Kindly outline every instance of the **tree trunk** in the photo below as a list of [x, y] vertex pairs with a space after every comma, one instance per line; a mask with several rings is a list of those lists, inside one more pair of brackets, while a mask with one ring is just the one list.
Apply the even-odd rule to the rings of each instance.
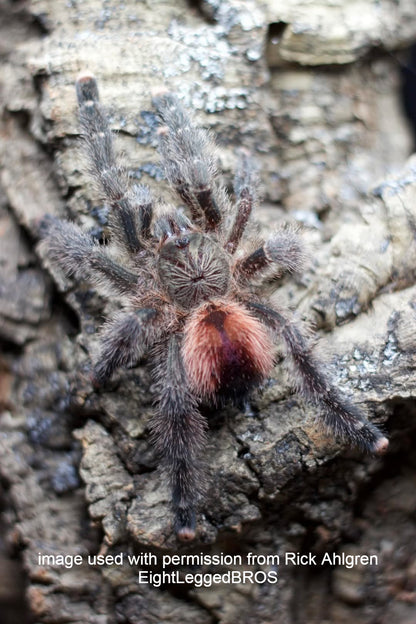
[[[2, 117], [1, 121], [0, 270], [0, 332], [3, 348], [0, 365], [0, 464], [5, 540], [0, 552], [0, 577], [17, 579], [0, 591], [0, 603], [12, 621], [24, 621], [17, 560], [21, 559], [26, 576], [27, 618], [40, 623], [189, 622], [226, 624], [320, 622], [411, 622], [416, 600], [415, 460], [411, 457], [415, 440], [416, 262], [416, 160], [408, 159], [412, 145], [400, 102], [401, 56], [396, 51], [416, 39], [416, 14], [411, 0], [337, 2], [170, 0], [112, 3], [104, 0], [15, 2], [3, 0], [0, 5]], [[284, 281], [274, 295], [319, 332], [319, 354], [331, 367], [335, 383], [389, 433], [391, 448], [384, 458], [367, 457], [334, 441], [315, 423], [316, 409], [295, 395], [283, 362], [278, 362], [273, 379], [253, 400], [254, 415], [228, 408], [213, 417], [206, 456], [211, 483], [198, 518], [198, 540], [192, 548], [179, 545], [172, 531], [169, 490], [148, 438], [153, 398], [150, 375], [143, 363], [118, 373], [106, 389], [95, 393], [89, 381], [90, 362], [96, 350], [96, 330], [117, 301], [105, 301], [86, 284], [74, 284], [65, 278], [36, 250], [40, 224], [46, 214], [72, 219], [100, 235], [105, 235], [107, 207], [101, 204], [86, 174], [79, 148], [74, 81], [82, 69], [93, 70], [132, 179], [144, 181], [158, 197], [170, 198], [155, 149], [155, 121], [150, 92], [161, 86], [177, 93], [201, 124], [216, 132], [221, 169], [230, 185], [240, 145], [252, 152], [260, 167], [264, 201], [255, 216], [263, 233], [287, 220], [301, 222], [311, 258], [305, 273], [294, 281]], [[231, 564], [198, 566], [174, 565], [166, 570], [181, 574], [161, 587], [145, 582], [138, 572], [160, 572], [164, 555], [233, 555]], [[183, 582], [186, 574], [277, 570], [278, 583], [256, 581], [212, 583]], [[346, 565], [346, 555], [378, 556], [378, 563]], [[101, 566], [87, 557], [98, 553], [120, 558]], [[289, 553], [307, 554], [308, 565], [294, 565]], [[43, 555], [68, 556], [63, 562], [39, 559]], [[138, 566], [127, 562], [128, 554], [143, 555]]]

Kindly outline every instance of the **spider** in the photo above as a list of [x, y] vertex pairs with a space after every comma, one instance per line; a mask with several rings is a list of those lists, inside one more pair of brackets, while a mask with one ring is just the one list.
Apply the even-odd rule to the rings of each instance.
[[304, 254], [301, 238], [293, 226], [283, 226], [248, 252], [241, 245], [257, 196], [257, 174], [247, 154], [242, 152], [234, 185], [235, 205], [217, 179], [212, 139], [206, 131], [196, 126], [173, 94], [163, 93], [155, 96], [154, 103], [159, 119], [159, 147], [167, 178], [186, 209], [166, 208], [153, 215], [153, 202], [148, 186], [128, 184], [126, 171], [119, 165], [107, 119], [99, 101], [97, 82], [92, 74], [84, 71], [76, 81], [81, 126], [92, 176], [110, 207], [109, 225], [111, 245], [101, 245], [72, 222], [50, 219], [44, 242], [51, 260], [59, 264], [66, 274], [85, 279], [119, 297], [122, 309], [105, 323], [100, 332], [100, 354], [93, 368], [92, 381], [97, 388], [105, 385], [117, 368], [133, 365], [146, 354], [150, 355], [158, 400], [151, 428], [153, 441], [163, 460], [170, 478], [175, 531], [181, 541], [193, 540], [196, 533], [196, 509], [204, 490], [205, 477], [201, 457], [206, 437], [207, 422], [200, 410], [201, 404], [222, 405], [226, 400], [242, 401], [269, 376], [274, 364], [274, 341], [279, 340], [291, 365], [298, 391], [317, 406], [323, 424], [335, 434], [370, 452], [383, 453], [389, 442], [375, 425], [369, 422], [361, 411], [339, 392], [314, 354], [312, 345], [289, 311], [271, 305], [254, 285], [272, 268], [278, 275], [299, 270]]

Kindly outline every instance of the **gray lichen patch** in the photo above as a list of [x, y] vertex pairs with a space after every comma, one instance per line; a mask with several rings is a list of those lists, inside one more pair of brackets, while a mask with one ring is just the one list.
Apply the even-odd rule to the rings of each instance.
[[[169, 28], [168, 32], [174, 41], [181, 42], [187, 50], [183, 55], [183, 62], [186, 63], [184, 71], [189, 71], [190, 67], [190, 61], [196, 62], [199, 66], [202, 80], [223, 81], [229, 58], [236, 50], [232, 48], [227, 38], [223, 37], [223, 32], [217, 28], [211, 28], [207, 26], [203, 26], [198, 29], [190, 30], [188, 26], [183, 26], [176, 21], [172, 21]], [[175, 63], [165, 69], [165, 77], [172, 75], [175, 70]]]
[[[400, 396], [407, 398], [411, 392], [409, 383], [412, 378], [416, 363], [415, 356], [415, 335], [416, 319], [414, 306], [415, 296], [415, 286], [396, 293], [383, 294], [374, 301], [370, 310], [352, 322], [340, 328], [330, 343], [325, 338], [321, 341], [329, 357], [338, 357], [344, 352], [341, 358], [342, 366], [336, 369], [338, 379], [348, 387], [358, 389], [365, 392], [368, 399], [388, 402]], [[354, 349], [349, 348], [354, 344]]]

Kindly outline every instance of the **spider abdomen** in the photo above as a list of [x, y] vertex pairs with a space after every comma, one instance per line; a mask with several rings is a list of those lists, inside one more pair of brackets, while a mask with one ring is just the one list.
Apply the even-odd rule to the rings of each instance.
[[243, 397], [251, 389], [259, 384], [270, 373], [273, 366], [273, 345], [266, 328], [240, 304], [228, 301], [213, 301], [200, 306], [190, 317], [185, 327], [182, 351], [186, 371], [191, 385], [199, 396], [213, 400]]

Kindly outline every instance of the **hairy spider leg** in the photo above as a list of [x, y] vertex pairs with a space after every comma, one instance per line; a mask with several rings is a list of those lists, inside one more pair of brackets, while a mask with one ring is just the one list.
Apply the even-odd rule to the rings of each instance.
[[135, 310], [131, 312], [121, 312], [110, 321], [106, 323], [101, 331], [100, 339], [101, 347], [100, 353], [94, 368], [92, 377], [94, 385], [101, 386], [110, 378], [116, 369], [136, 363], [161, 336], [163, 332], [162, 314], [153, 308]]
[[234, 188], [236, 199], [236, 215], [225, 245], [226, 250], [233, 255], [237, 249], [249, 220], [252, 212], [253, 207], [257, 200], [258, 196], [258, 177], [253, 165], [252, 161], [244, 151], [241, 151], [239, 162], [234, 181]]
[[246, 304], [263, 322], [274, 330], [283, 340], [288, 355], [291, 359], [299, 380], [299, 391], [320, 408], [320, 415], [325, 425], [343, 439], [351, 442], [366, 451], [380, 454], [386, 451], [388, 444], [388, 440], [378, 428], [367, 420], [362, 412], [354, 405], [349, 402], [333, 385], [312, 354], [312, 348], [295, 323], [286, 317], [282, 313], [258, 303], [251, 302]]
[[214, 158], [212, 154], [212, 143], [207, 132], [203, 129], [195, 126], [175, 96], [167, 93], [154, 97], [153, 102], [165, 127], [161, 128], [159, 134], [159, 150], [162, 156], [167, 178], [183, 201], [189, 207], [193, 221], [199, 224], [202, 218], [206, 230], [217, 230], [222, 220], [215, 179], [216, 171]]
[[305, 253], [303, 244], [299, 236], [297, 228], [291, 225], [286, 225], [278, 230], [260, 247], [246, 257], [237, 262], [235, 269], [235, 273], [236, 277], [245, 280], [252, 278], [266, 268], [276, 264], [280, 272], [295, 272], [301, 269], [305, 259]]
[[173, 506], [175, 517], [175, 528], [178, 538], [183, 541], [194, 540], [196, 523], [195, 514], [196, 504], [204, 489], [205, 484], [203, 467], [200, 457], [205, 441], [206, 421], [197, 408], [197, 401], [189, 386], [181, 354], [181, 336], [177, 334], [171, 336], [164, 348], [160, 349], [155, 374], [160, 392], [160, 397], [155, 415], [152, 422], [152, 431], [154, 444], [162, 457], [169, 475], [173, 494]]
[[89, 73], [83, 73], [77, 79], [76, 88], [79, 105], [79, 112], [81, 127], [85, 141], [87, 154], [90, 162], [91, 174], [98, 184], [105, 198], [114, 209], [110, 216], [113, 222], [115, 234], [126, 251], [133, 254], [143, 249], [143, 242], [151, 236], [150, 227], [153, 212], [151, 196], [148, 187], [141, 185], [134, 185], [129, 189], [126, 172], [118, 165], [113, 145], [113, 137], [105, 114], [99, 101], [99, 94], [95, 77]]
[[44, 220], [43, 226], [46, 232], [43, 245], [47, 247], [49, 257], [60, 265], [67, 275], [73, 275], [78, 279], [87, 279], [93, 284], [110, 289], [122, 295], [133, 295], [137, 289], [137, 274], [114, 261], [106, 248], [96, 243], [92, 237], [82, 231], [78, 226], [70, 222], [49, 218]]

